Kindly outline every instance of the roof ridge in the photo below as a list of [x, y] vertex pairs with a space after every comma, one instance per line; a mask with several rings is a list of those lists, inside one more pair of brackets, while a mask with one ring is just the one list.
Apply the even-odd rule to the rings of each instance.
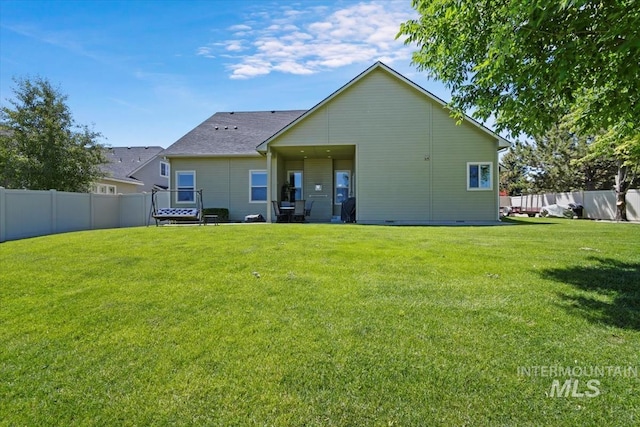
[[214, 115], [221, 114], [236, 114], [257, 113], [271, 113], [286, 112], [286, 113], [302, 111], [306, 111], [309, 109], [289, 109], [285, 110], [264, 110], [242, 111], [219, 111], [215, 113], [214, 114]]

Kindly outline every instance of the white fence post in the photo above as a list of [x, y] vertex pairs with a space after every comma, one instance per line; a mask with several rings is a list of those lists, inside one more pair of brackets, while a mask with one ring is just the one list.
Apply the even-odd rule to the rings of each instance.
[[50, 189], [51, 210], [50, 225], [51, 234], [55, 234], [57, 231], [57, 191], [54, 189]]
[[90, 225], [90, 230], [96, 229], [95, 228], [95, 223], [94, 216], [95, 211], [94, 202], [95, 198], [94, 197], [94, 193], [89, 193], [89, 205]]
[[123, 197], [124, 197], [122, 193], [118, 193], [116, 197], [117, 197], [118, 211], [118, 219], [117, 228], [121, 228], [123, 223], [123, 205], [122, 201]]
[[148, 201], [150, 197], [150, 193], [145, 192], [144, 195], [142, 202], [142, 220], [141, 224], [146, 226], [147, 224], [148, 226], [148, 221], [150, 210], [148, 207]]
[[0, 243], [6, 241], [6, 205], [5, 192], [5, 188], [0, 186]]

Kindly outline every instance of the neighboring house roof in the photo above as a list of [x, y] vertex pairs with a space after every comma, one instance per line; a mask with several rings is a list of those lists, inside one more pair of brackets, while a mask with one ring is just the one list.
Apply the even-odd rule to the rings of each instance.
[[[386, 65], [378, 61], [346, 84], [323, 100], [315, 106], [288, 124], [277, 132], [271, 135], [257, 146], [257, 150], [261, 152], [265, 152], [269, 143], [274, 139], [288, 130], [306, 117], [319, 109], [337, 96], [372, 72], [377, 69], [382, 69], [412, 87], [419, 91], [432, 100], [439, 104], [444, 108], [447, 108], [447, 104], [442, 100], [433, 94]], [[480, 129], [484, 132], [497, 139], [499, 149], [505, 148], [510, 146], [510, 142], [465, 114], [464, 119]]]
[[233, 112], [220, 112], [216, 113], [181, 138], [165, 150], [163, 155], [168, 157], [189, 156], [223, 156], [236, 155], [240, 156], [257, 155], [256, 146], [302, 115], [307, 110], [291, 110], [287, 111]]
[[149, 146], [145, 147], [110, 147], [105, 149], [105, 156], [108, 162], [100, 167], [105, 174], [103, 179], [107, 179], [134, 184], [143, 185], [143, 183], [133, 177], [133, 174], [163, 151], [163, 148], [158, 146]]

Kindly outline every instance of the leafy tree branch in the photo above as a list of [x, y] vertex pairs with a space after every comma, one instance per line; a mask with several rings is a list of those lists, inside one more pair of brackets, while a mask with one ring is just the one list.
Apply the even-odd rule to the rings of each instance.
[[103, 155], [103, 145], [98, 142], [102, 135], [85, 125], [77, 125], [66, 102], [67, 98], [47, 80], [41, 78], [29, 79], [15, 79], [14, 99], [8, 100], [10, 106], [0, 107], [0, 122], [2, 126], [0, 133], [0, 184], [8, 188], [23, 188], [35, 190], [56, 189], [62, 191], [82, 192], [89, 191], [92, 184], [102, 176], [99, 166], [107, 161]]

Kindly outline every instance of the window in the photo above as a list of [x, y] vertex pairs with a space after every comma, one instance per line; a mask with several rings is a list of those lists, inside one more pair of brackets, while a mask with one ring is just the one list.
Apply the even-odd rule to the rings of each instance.
[[169, 177], [170, 170], [169, 169], [169, 163], [165, 162], [160, 162], [160, 176], [163, 177]]
[[288, 181], [291, 187], [291, 192], [294, 196], [293, 200], [303, 200], [303, 189], [302, 178], [303, 174], [302, 171], [289, 171], [288, 176]]
[[115, 195], [116, 193], [116, 186], [112, 185], [104, 184], [97, 184], [95, 189], [95, 193], [102, 194], [108, 194]]
[[250, 173], [250, 202], [267, 202], [267, 172], [264, 170], [251, 170]]
[[178, 191], [176, 193], [176, 203], [193, 203], [195, 200], [195, 171], [180, 171], [176, 173], [176, 186]]
[[492, 163], [467, 163], [467, 190], [492, 190]]
[[334, 204], [340, 204], [347, 200], [349, 196], [350, 192], [350, 171], [336, 171], [335, 180], [335, 193]]

